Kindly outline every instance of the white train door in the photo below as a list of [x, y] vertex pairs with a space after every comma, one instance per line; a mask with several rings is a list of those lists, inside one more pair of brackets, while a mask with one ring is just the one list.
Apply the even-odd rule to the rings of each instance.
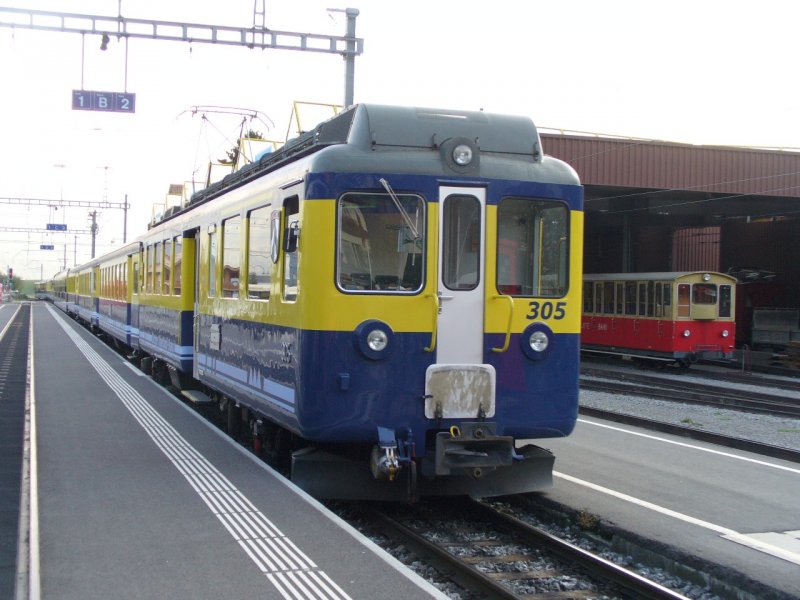
[[437, 364], [483, 364], [484, 299], [485, 227], [485, 188], [441, 187], [439, 199], [439, 225], [438, 290], [440, 309], [438, 320], [437, 351]]

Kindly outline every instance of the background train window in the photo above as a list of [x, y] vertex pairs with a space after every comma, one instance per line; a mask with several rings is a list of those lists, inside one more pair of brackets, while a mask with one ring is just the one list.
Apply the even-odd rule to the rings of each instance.
[[678, 284], [678, 317], [690, 317], [690, 284]]
[[624, 308], [623, 283], [617, 282], [615, 285], [616, 292], [615, 293], [615, 314], [620, 315], [624, 314]]
[[613, 314], [614, 310], [615, 302], [614, 296], [615, 286], [613, 282], [605, 282], [603, 288], [603, 314]]
[[[562, 203], [525, 198], [506, 198], [499, 203], [497, 213], [498, 256], [513, 251], [513, 260], [499, 262], [497, 274], [497, 289], [503, 293], [507, 290], [519, 290], [519, 295], [550, 297], [561, 297], [566, 293], [568, 284], [568, 210]], [[507, 265], [513, 265], [513, 270], [503, 269]]]
[[592, 282], [584, 282], [583, 299], [583, 309], [584, 313], [589, 313], [593, 312], [593, 304], [594, 300], [593, 293], [594, 287]]
[[180, 236], [176, 236], [173, 241], [174, 255], [173, 291], [173, 295], [180, 295], [182, 287], [182, 239]]
[[655, 317], [664, 317], [663, 292], [663, 285], [660, 281], [655, 284]]
[[209, 240], [208, 282], [208, 297], [216, 297], [216, 269], [218, 249], [217, 246], [218, 244], [216, 230], [214, 230], [208, 232]]
[[732, 317], [732, 285], [719, 285], [719, 317]]
[[598, 314], [602, 313], [603, 286], [602, 282], [597, 282], [594, 284], [595, 290], [595, 308], [594, 312]]
[[407, 194], [396, 194], [399, 208], [388, 194], [346, 194], [339, 200], [337, 208], [337, 239], [336, 280], [339, 289], [349, 292], [378, 291], [382, 293], [400, 293], [417, 292], [422, 288], [424, 272], [425, 250], [424, 240], [425, 206], [420, 197]]
[[223, 221], [222, 284], [222, 295], [226, 298], [239, 298], [239, 292], [241, 257], [241, 216], [236, 216]]
[[248, 266], [247, 295], [248, 299], [265, 300], [270, 298], [271, 271], [272, 264], [270, 254], [271, 250], [270, 241], [270, 228], [271, 206], [266, 206], [248, 212], [248, 218], [249, 222], [247, 247], [248, 253]]
[[636, 282], [625, 282], [625, 314], [635, 316], [637, 313], [637, 286]]
[[654, 317], [654, 302], [655, 304], [654, 282], [650, 280], [647, 284], [647, 316]]
[[638, 285], [638, 298], [639, 302], [638, 313], [639, 316], [647, 316], [647, 282], [639, 282]]
[[170, 295], [171, 291], [172, 258], [172, 240], [166, 240], [163, 242], [164, 248], [163, 283], [163, 288], [162, 293], [165, 295]]
[[717, 284], [699, 283], [692, 285], [692, 302], [695, 304], [716, 304], [717, 300]]

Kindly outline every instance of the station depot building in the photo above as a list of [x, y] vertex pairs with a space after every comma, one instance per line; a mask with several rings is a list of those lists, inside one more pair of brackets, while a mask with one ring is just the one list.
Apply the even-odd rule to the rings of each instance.
[[778, 349], [800, 338], [800, 149], [789, 150], [699, 146], [658, 141], [540, 132], [545, 153], [565, 161], [577, 171], [585, 188], [585, 231], [584, 272], [603, 273], [711, 270], [735, 275], [741, 284], [737, 286], [737, 344]]

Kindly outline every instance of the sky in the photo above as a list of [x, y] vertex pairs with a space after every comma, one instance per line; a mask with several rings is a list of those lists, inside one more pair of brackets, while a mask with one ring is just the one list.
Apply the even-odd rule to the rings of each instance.
[[[799, 4], [783, 0], [763, 0], [757, 3], [734, 0], [494, 0], [490, 2], [474, 0], [341, 0], [264, 0], [266, 26], [274, 30], [344, 36], [345, 14], [325, 9], [357, 8], [356, 35], [364, 40], [364, 52], [355, 61], [354, 101], [527, 115], [541, 128], [712, 145], [800, 148], [800, 79], [797, 74]], [[294, 101], [339, 104], [344, 101], [344, 62], [339, 55], [135, 39], [111, 39], [105, 52], [100, 50], [100, 36], [0, 28], [0, 197], [123, 203], [128, 198], [127, 241], [145, 232], [155, 204], [164, 202], [169, 185], [202, 178], [210, 159], [222, 158], [235, 140], [241, 121], [239, 116], [192, 112], [194, 106], [225, 106], [257, 111], [261, 119], [247, 124], [270, 139], [285, 140]], [[34, 279], [51, 276], [63, 266], [83, 263], [91, 258], [91, 237], [71, 232], [89, 229], [89, 208], [31, 207], [0, 203], [0, 273], [11, 265], [16, 275]], [[0, 7], [112, 16], [165, 21], [250, 27], [254, 20], [254, 0], [203, 2], [191, 0], [0, 0]], [[136, 93], [135, 114], [72, 111], [72, 89]], [[98, 208], [97, 255], [122, 244], [123, 210]], [[1, 228], [44, 228], [47, 223], [67, 223], [68, 233], [11, 233]], [[302, 127], [312, 128], [320, 113], [301, 111]], [[39, 250], [40, 244], [54, 244], [55, 250]]]

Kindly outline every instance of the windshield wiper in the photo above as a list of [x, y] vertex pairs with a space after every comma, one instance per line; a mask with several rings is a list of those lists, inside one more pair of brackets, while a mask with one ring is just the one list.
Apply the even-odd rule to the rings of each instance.
[[415, 241], [421, 238], [415, 225], [412, 222], [407, 212], [402, 205], [399, 199], [385, 178], [380, 178], [379, 181], [391, 198], [406, 224], [412, 232], [414, 242]]

